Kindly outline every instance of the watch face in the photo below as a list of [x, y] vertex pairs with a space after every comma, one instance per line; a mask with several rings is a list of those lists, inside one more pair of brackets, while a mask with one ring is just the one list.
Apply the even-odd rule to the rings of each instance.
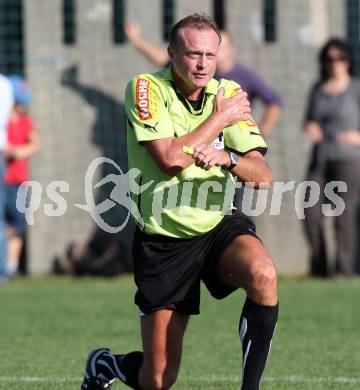
[[239, 158], [237, 154], [232, 152], [230, 152], [230, 156], [231, 164], [232, 167], [236, 166], [238, 164]]

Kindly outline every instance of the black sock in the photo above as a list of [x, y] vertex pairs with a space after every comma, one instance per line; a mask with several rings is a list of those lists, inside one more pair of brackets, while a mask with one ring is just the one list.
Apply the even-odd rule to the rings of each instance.
[[140, 368], [143, 362], [143, 352], [135, 351], [122, 355], [114, 355], [117, 363], [118, 369], [118, 373], [117, 377], [124, 383], [131, 388], [137, 390], [141, 390], [139, 383], [138, 377]]
[[244, 305], [240, 319], [239, 330], [243, 351], [243, 369], [241, 390], [258, 390], [268, 355], [270, 351], [271, 343], [278, 315], [278, 305], [274, 306], [265, 306], [258, 304], [247, 298]]

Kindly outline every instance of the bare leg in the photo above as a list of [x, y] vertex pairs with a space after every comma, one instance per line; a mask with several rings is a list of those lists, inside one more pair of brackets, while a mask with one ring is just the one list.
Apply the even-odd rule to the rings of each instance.
[[216, 272], [222, 283], [234, 287], [240, 287], [244, 289], [250, 299], [259, 304], [271, 306], [277, 304], [276, 271], [271, 258], [267, 250], [258, 239], [249, 235], [241, 235], [236, 238], [224, 252], [218, 264]]
[[17, 269], [18, 268], [19, 260], [23, 244], [23, 240], [22, 237], [18, 235], [16, 231], [12, 228], [8, 226], [8, 262], [9, 262], [7, 266], [10, 273], [14, 273]]
[[169, 389], [176, 380], [180, 365], [182, 350], [182, 342], [185, 329], [188, 322], [189, 316], [169, 310], [160, 310], [145, 316], [141, 320], [141, 327], [143, 344], [144, 360], [139, 375], [139, 382], [142, 390], [164, 390]]
[[262, 243], [255, 237], [248, 235], [237, 236], [224, 252], [217, 265], [217, 275], [223, 283], [233, 287], [243, 287], [247, 294], [247, 298], [240, 317], [239, 332], [243, 350], [243, 361], [242, 390], [258, 390], [269, 352], [278, 314], [276, 276], [276, 272], [271, 258]]

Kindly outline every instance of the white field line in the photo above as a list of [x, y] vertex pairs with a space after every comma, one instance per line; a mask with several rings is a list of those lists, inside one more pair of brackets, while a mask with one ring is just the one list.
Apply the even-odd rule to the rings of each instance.
[[[360, 377], [317, 377], [295, 376], [273, 377], [265, 377], [261, 380], [264, 382], [295, 383], [348, 383], [355, 384], [360, 383]], [[237, 383], [241, 381], [241, 376], [215, 377], [203, 377], [188, 378], [184, 379], [188, 382], [190, 381], [210, 383], [214, 382], [224, 382]]]
[[[286, 376], [284, 377], [264, 377], [262, 381], [265, 382], [294, 383], [332, 383], [355, 384], [360, 384], [360, 377], [316, 377], [294, 376]], [[44, 383], [68, 383], [81, 382], [82, 378], [50, 377], [35, 377], [25, 376], [21, 377], [13, 376], [0, 376], [0, 382], [21, 382]], [[237, 383], [240, 382], [240, 376], [215, 377], [211, 377], [199, 376], [201, 377], [188, 378], [190, 377], [185, 378], [184, 382], [207, 383], [211, 384], [217, 382]]]
[[49, 383], [47, 382], [56, 383], [81, 382], [82, 378], [69, 378], [53, 377], [55, 378], [49, 377], [33, 377], [25, 376], [21, 377], [15, 376], [0, 376], [0, 382], [23, 382], [44, 383]]

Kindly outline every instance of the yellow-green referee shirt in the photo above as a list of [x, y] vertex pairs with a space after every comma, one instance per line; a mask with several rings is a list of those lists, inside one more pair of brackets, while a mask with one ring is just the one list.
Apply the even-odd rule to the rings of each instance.
[[[134, 183], [130, 183], [131, 195], [138, 208], [143, 221], [141, 228], [146, 234], [156, 234], [180, 238], [189, 238], [203, 234], [214, 228], [231, 209], [235, 185], [231, 173], [219, 167], [214, 167], [207, 171], [193, 164], [172, 178], [161, 171], [141, 142], [171, 137], [178, 137], [193, 131], [209, 118], [213, 110], [215, 97], [220, 87], [224, 88], [226, 97], [233, 95], [239, 87], [237, 83], [223, 79], [219, 81], [211, 79], [205, 88], [201, 109], [195, 111], [174, 84], [171, 66], [156, 73], [139, 75], [130, 81], [126, 89], [125, 106], [128, 120], [127, 131], [129, 169], [136, 168], [139, 172]], [[237, 124], [224, 128], [223, 133], [213, 143], [213, 147], [232, 150], [241, 155], [256, 149], [265, 155], [267, 147], [254, 121], [242, 121]], [[138, 187], [148, 184], [146, 190], [139, 194]]]

